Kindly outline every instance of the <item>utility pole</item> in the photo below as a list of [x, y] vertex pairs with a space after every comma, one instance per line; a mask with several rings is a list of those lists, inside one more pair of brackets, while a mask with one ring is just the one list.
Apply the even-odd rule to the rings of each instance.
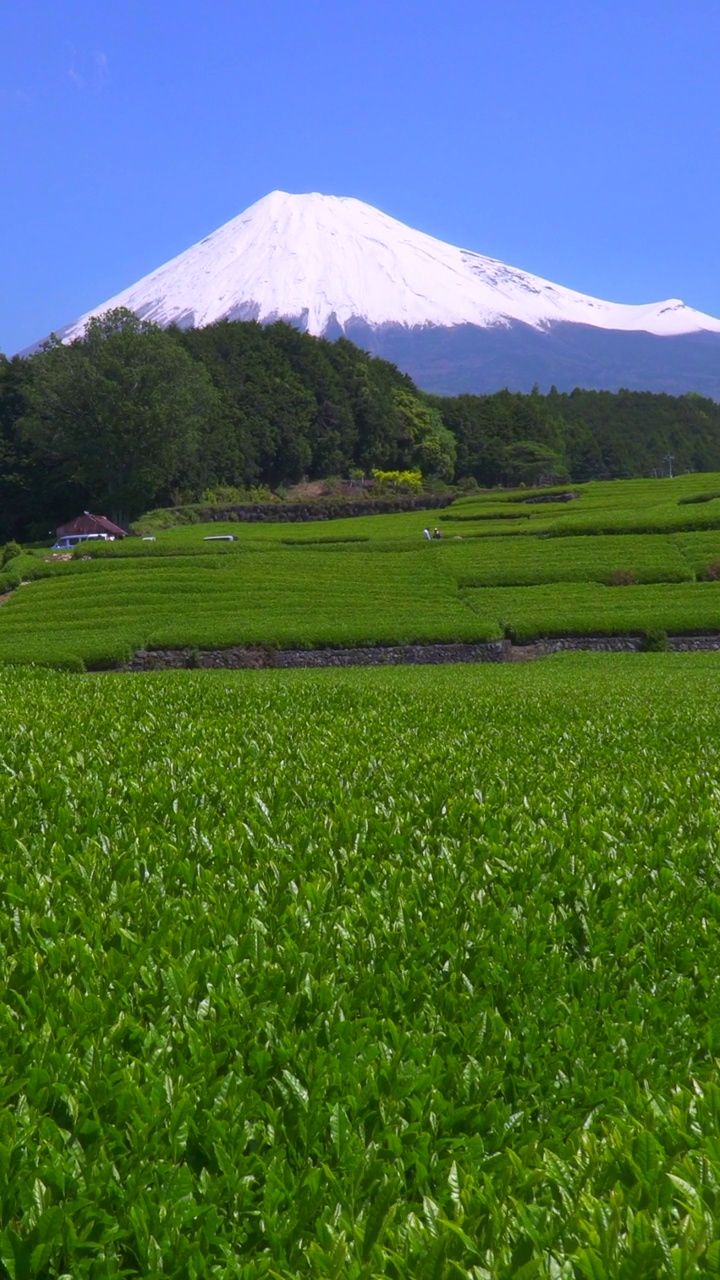
[[674, 456], [669, 452], [664, 456], [663, 461], [667, 463], [668, 469], [668, 478], [673, 478], [673, 470]]

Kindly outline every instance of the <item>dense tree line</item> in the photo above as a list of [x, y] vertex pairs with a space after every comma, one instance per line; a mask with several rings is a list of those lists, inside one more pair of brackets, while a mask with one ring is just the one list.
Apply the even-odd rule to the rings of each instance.
[[446, 398], [424, 395], [394, 366], [367, 354], [345, 339], [332, 342], [308, 336], [281, 322], [266, 327], [244, 322], [223, 322], [198, 330], [160, 329], [120, 310], [90, 323], [83, 338], [66, 346], [54, 340], [28, 359], [0, 357], [0, 539], [43, 535], [83, 507], [127, 520], [152, 505], [195, 500], [214, 485], [286, 487], [299, 479], [343, 475], [353, 471], [420, 469], [431, 483], [474, 478], [481, 486], [646, 475], [667, 465], [666, 455], [673, 454], [675, 470], [720, 470], [720, 405], [695, 395], [677, 397], [635, 392], [510, 393]]
[[576, 390], [565, 394], [552, 389], [548, 395], [499, 392], [492, 395], [431, 398], [431, 402], [441, 407], [443, 420], [456, 439], [458, 476], [472, 475], [483, 485], [535, 483], [541, 476], [579, 481], [610, 478], [630, 478], [665, 473], [672, 454], [674, 472], [720, 470], [720, 404], [692, 393], [683, 396], [627, 391], [612, 392]]

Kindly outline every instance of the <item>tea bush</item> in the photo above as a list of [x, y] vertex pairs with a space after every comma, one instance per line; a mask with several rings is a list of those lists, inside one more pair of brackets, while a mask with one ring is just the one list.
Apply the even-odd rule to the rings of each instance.
[[590, 1277], [600, 1280], [714, 1276], [720, 1265], [720, 847], [718, 659], [687, 655], [573, 656], [525, 667], [357, 672], [73, 676], [38, 672], [0, 672], [0, 1273], [8, 1277], [301, 1277], [395, 1278]]
[[615, 568], [608, 577], [608, 585], [613, 586], [622, 586], [637, 585], [638, 581], [637, 573], [633, 569], [627, 568]]

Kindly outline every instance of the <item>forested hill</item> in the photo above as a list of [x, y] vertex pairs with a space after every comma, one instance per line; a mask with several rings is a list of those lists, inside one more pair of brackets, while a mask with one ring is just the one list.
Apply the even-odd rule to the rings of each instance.
[[346, 475], [352, 470], [419, 468], [428, 480], [450, 482], [472, 477], [481, 485], [648, 475], [667, 466], [670, 453], [675, 470], [720, 470], [720, 404], [694, 395], [676, 397], [635, 392], [510, 393], [446, 398], [425, 395], [390, 363], [372, 357], [343, 338], [334, 343], [304, 334], [283, 323], [222, 322], [200, 330], [160, 329], [119, 310], [91, 322], [84, 338], [66, 346], [55, 342], [28, 359], [0, 357], [0, 539], [42, 533], [85, 507], [132, 518], [151, 505], [195, 500], [215, 485], [286, 487], [299, 479]]
[[557, 479], [582, 480], [638, 477], [667, 474], [669, 454], [674, 472], [715, 470], [720, 462], [720, 403], [691, 393], [682, 396], [623, 390], [616, 392], [576, 390], [564, 394], [552, 389], [548, 395], [501, 392], [485, 396], [427, 397], [428, 402], [439, 408], [444, 423], [456, 439], [456, 467], [458, 475], [474, 475], [482, 485], [536, 483], [539, 471], [554, 472]]

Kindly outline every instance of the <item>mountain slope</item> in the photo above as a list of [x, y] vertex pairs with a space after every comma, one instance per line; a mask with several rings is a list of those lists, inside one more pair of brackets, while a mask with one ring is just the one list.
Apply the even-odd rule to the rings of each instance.
[[[204, 326], [224, 318], [269, 322], [283, 317], [312, 334], [333, 337], [343, 333], [382, 356], [402, 353], [398, 361], [424, 387], [436, 390], [488, 390], [529, 380], [567, 385], [567, 376], [587, 386], [612, 386], [634, 369], [637, 351], [643, 348], [643, 385], [655, 389], [680, 390], [720, 385], [720, 321], [690, 308], [677, 298], [643, 305], [617, 304], [590, 297], [484, 256], [445, 243], [412, 229], [356, 199], [315, 194], [291, 195], [277, 190], [183, 253], [60, 332], [65, 341], [80, 335], [90, 317], [122, 305], [161, 325]], [[627, 355], [621, 349], [605, 369], [599, 332], [621, 335], [653, 335], [660, 343], [648, 357], [644, 341], [626, 343]], [[671, 357], [669, 339], [703, 337], [699, 359], [687, 354], [694, 343], [683, 342]], [[470, 332], [478, 352], [469, 365], [459, 350], [467, 348]], [[436, 367], [438, 342], [444, 352], [441, 376]], [[665, 385], [669, 366], [677, 367], [673, 384]], [[574, 351], [569, 363], [561, 350], [569, 345]]]

